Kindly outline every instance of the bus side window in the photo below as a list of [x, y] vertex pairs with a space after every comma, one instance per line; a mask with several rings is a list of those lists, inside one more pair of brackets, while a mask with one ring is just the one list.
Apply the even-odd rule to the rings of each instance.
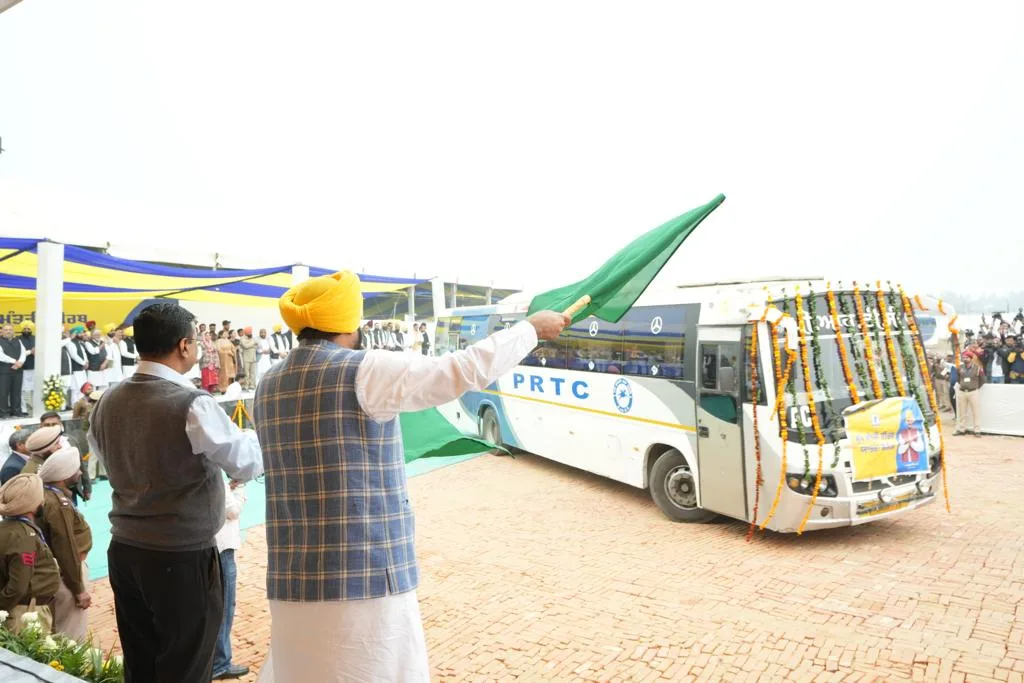
[[564, 331], [560, 338], [565, 341], [567, 369], [583, 371], [605, 372], [620, 375], [623, 371], [623, 359], [622, 324], [613, 324], [590, 317], [576, 323]]
[[623, 370], [625, 374], [642, 375], [676, 379], [683, 377], [683, 342], [685, 315], [683, 306], [644, 306], [630, 309], [622, 319], [624, 349]]
[[701, 384], [704, 389], [714, 390], [718, 390], [718, 345], [706, 344], [701, 347]]

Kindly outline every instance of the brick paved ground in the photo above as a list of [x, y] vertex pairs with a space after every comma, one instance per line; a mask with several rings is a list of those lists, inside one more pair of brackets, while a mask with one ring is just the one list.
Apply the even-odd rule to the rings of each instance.
[[[956, 437], [950, 439], [953, 515], [935, 504], [899, 520], [804, 535], [759, 535], [751, 545], [744, 542], [745, 525], [729, 522], [691, 526], [671, 524], [660, 515], [645, 493], [530, 456], [484, 457], [411, 480], [410, 488], [418, 516], [418, 551], [423, 569], [420, 593], [434, 680], [804, 680], [1023, 681], [1024, 670], [1024, 439]], [[240, 599], [235, 631], [236, 661], [257, 665], [266, 650], [270, 626], [262, 591], [266, 548], [257, 528], [241, 554]], [[108, 644], [115, 640], [109, 586], [99, 581], [92, 622]]]

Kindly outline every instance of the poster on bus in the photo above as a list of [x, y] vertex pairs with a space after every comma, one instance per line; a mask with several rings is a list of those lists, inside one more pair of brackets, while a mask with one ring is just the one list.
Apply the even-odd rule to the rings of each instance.
[[913, 398], [887, 398], [852, 407], [844, 415], [846, 431], [852, 447], [853, 478], [857, 481], [865, 481], [893, 475], [929, 472], [929, 465], [926, 426], [919, 406]]

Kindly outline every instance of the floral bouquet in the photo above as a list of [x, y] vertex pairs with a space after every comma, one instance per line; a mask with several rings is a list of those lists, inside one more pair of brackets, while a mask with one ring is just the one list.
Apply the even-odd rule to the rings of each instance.
[[124, 683], [123, 658], [93, 647], [91, 641], [80, 643], [60, 635], [45, 635], [39, 627], [38, 613], [28, 612], [21, 616], [22, 628], [17, 634], [2, 626], [8, 617], [8, 612], [0, 611], [0, 646], [16, 654], [50, 666], [56, 670], [92, 683]]
[[66, 392], [67, 388], [59, 376], [52, 375], [45, 380], [43, 387], [43, 401], [46, 409], [52, 411], [60, 411], [65, 407], [66, 399]]

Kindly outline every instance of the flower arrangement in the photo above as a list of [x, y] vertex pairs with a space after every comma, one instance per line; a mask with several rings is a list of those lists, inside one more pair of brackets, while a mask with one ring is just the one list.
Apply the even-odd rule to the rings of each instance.
[[870, 377], [874, 398], [883, 398], [888, 392], [884, 394], [879, 379], [875, 363], [871, 340], [865, 317], [863, 303], [858, 286], [857, 282], [853, 281], [853, 294], [857, 314], [857, 318], [861, 331], [864, 344], [864, 350], [866, 363]]
[[893, 336], [891, 326], [889, 322], [885, 296], [878, 281], [876, 284], [876, 298], [879, 314], [881, 318], [884, 335], [885, 348], [887, 352], [894, 381], [897, 392], [896, 396], [906, 396], [906, 389], [900, 372], [893, 341]]
[[[858, 399], [860, 399], [862, 393], [865, 400], [870, 400], [871, 396], [870, 394], [871, 384], [869, 380], [863, 357], [858, 349], [859, 345], [855, 343], [850, 345], [850, 351], [853, 360], [852, 365], [859, 383], [856, 385], [858, 389]], [[841, 290], [835, 297], [841, 316], [848, 319], [856, 321], [856, 317], [851, 315], [850, 307], [848, 299], [849, 293], [845, 298]], [[839, 290], [843, 289], [842, 282], [839, 282]]]
[[[771, 334], [777, 392], [775, 405], [772, 416], [779, 415], [779, 428], [781, 440], [781, 452], [780, 475], [775, 495], [767, 515], [760, 525], [760, 530], [764, 530], [769, 522], [774, 516], [781, 498], [786, 476], [788, 432], [785, 419], [781, 416], [784, 405], [786, 387], [791, 384], [790, 374], [795, 358], [795, 352], [787, 348], [787, 361], [784, 371], [780, 360], [778, 330], [779, 326], [769, 323], [769, 330]], [[769, 298], [768, 306], [772, 303]]]
[[0, 646], [16, 654], [47, 665], [56, 670], [91, 683], [124, 683], [124, 670], [122, 658], [94, 647], [91, 641], [80, 643], [60, 635], [48, 635], [43, 633], [38, 622], [38, 615], [34, 612], [26, 612], [22, 617], [23, 628], [16, 634], [2, 626], [9, 614], [0, 609]]
[[[796, 422], [798, 434], [804, 456], [804, 471], [803, 478], [809, 478], [810, 469], [809, 452], [807, 446], [807, 436], [802, 419], [797, 419]], [[795, 375], [791, 374], [786, 385], [789, 392], [793, 407], [798, 406], [798, 398], [796, 387]], [[785, 419], [781, 412], [784, 406], [780, 403], [779, 408], [779, 416], [780, 424], [785, 424]], [[787, 300], [785, 304], [787, 315], [789, 312], [789, 303]], [[796, 329], [801, 330], [800, 325], [797, 321]]]
[[755, 500], [750, 526], [745, 539], [749, 542], [756, 528], [759, 507], [761, 487], [763, 483], [761, 455], [761, 448], [758, 416], [759, 396], [757, 344], [758, 340], [758, 325], [754, 323], [752, 327], [749, 351], [751, 366], [751, 394], [753, 422], [753, 437], [756, 463]]
[[[818, 462], [814, 485], [807, 511], [797, 530], [798, 535], [802, 534], [815, 504], [822, 477], [823, 463], [823, 451], [825, 439], [821, 429], [816, 409], [811, 378], [809, 370], [806, 334], [798, 320], [797, 327], [802, 374], [812, 426], [818, 444]], [[795, 304], [798, 317], [803, 312], [803, 300], [798, 286], [795, 291]], [[806, 460], [807, 452], [805, 448], [805, 472], [809, 472], [809, 467]]]
[[[808, 309], [811, 322], [811, 343], [813, 355], [812, 361], [815, 372], [815, 385], [824, 392], [827, 409], [823, 416], [831, 425], [831, 421], [828, 416], [827, 410], [834, 410], [832, 393], [821, 365], [822, 357], [820, 342], [819, 326], [817, 324], [816, 295], [809, 282]], [[831, 466], [834, 468], [839, 464], [841, 451], [839, 440], [835, 438], [834, 428], [831, 435], [834, 447], [834, 458]], [[837, 343], [840, 341], [837, 335]], [[836, 415], [834, 419], [840, 417]]]
[[901, 286], [897, 285], [903, 305], [918, 361], [920, 366], [930, 405], [935, 417], [939, 441], [939, 448], [942, 471], [944, 500], [947, 512], [951, 512], [947, 481], [944, 442], [942, 431], [941, 417], [925, 354], [910, 302]]
[[835, 295], [829, 282], [827, 286], [826, 300], [828, 306], [828, 310], [836, 332], [836, 340], [843, 374], [848, 386], [848, 391], [853, 404], [859, 403], [859, 396], [850, 366], [845, 343], [843, 337], [837, 308]]
[[43, 402], [46, 409], [52, 411], [60, 411], [65, 407], [66, 399], [66, 392], [67, 388], [61, 379], [59, 375], [52, 375], [45, 380], [43, 387]]
[[[921, 384], [917, 381], [918, 375], [914, 370], [915, 362], [915, 357], [907, 338], [909, 319], [913, 317], [912, 310], [908, 313], [897, 298], [897, 292], [893, 289], [891, 281], [887, 281], [887, 301], [889, 309], [894, 312], [903, 311], [905, 318], [904, 324], [900, 324], [898, 315], [894, 315], [897, 322], [896, 328], [903, 365], [910, 390], [918, 404], [923, 410], [926, 406], [930, 407], [922, 389]], [[927, 370], [926, 364], [921, 366], [922, 377]]]

